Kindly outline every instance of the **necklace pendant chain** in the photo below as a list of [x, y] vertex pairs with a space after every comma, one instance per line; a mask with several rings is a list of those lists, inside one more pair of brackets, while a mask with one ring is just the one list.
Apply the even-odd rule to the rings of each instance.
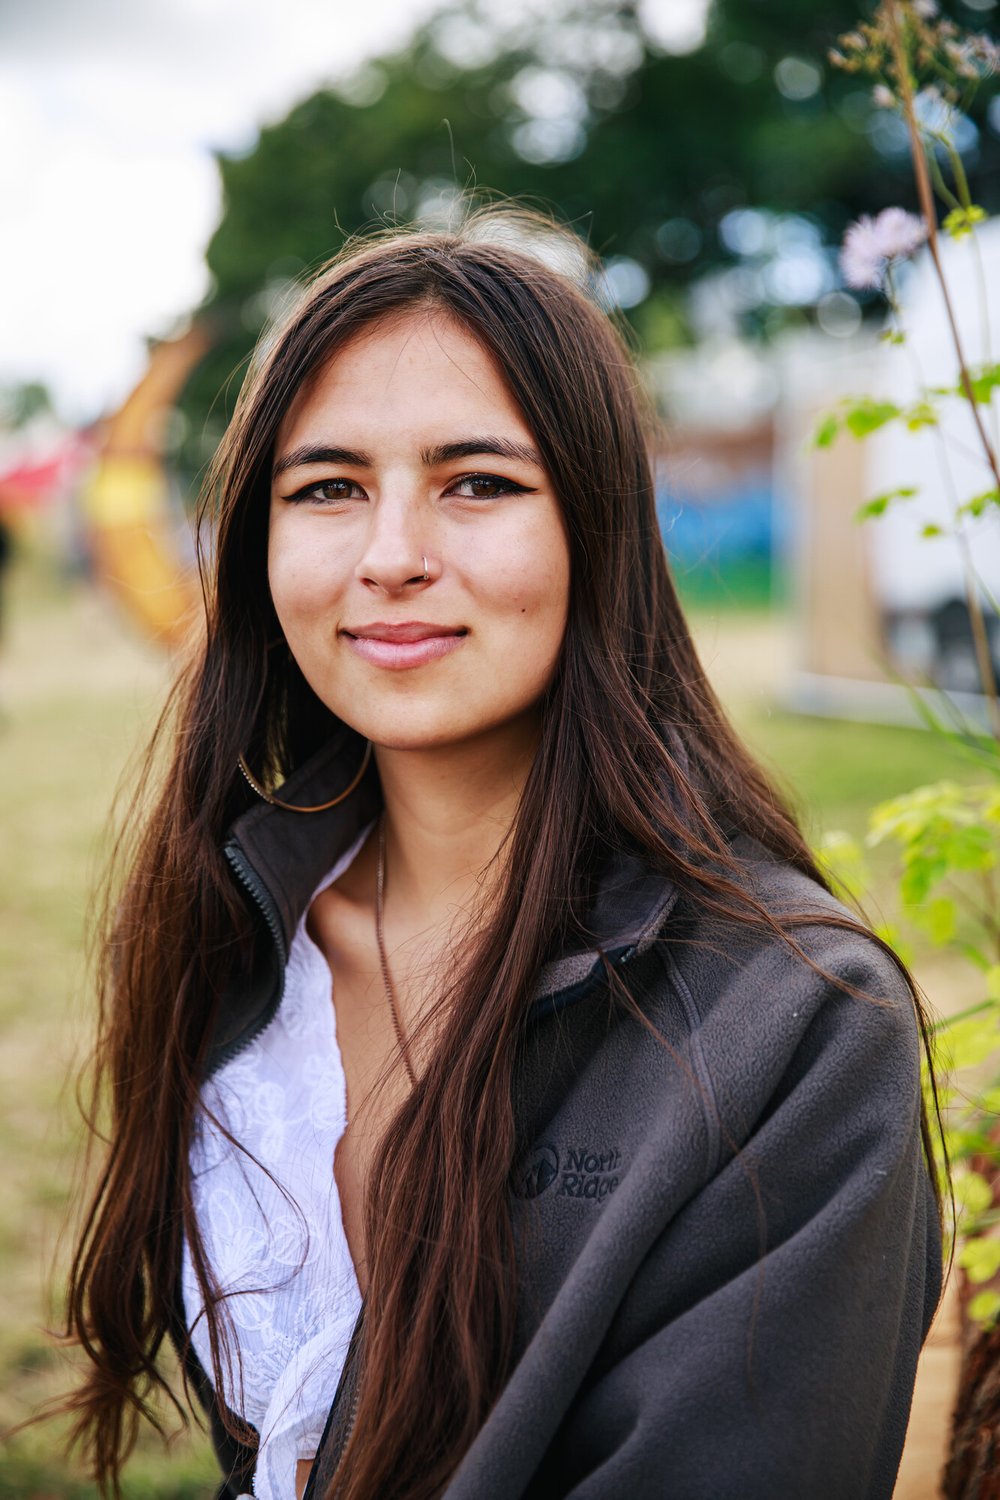
[[399, 1050], [402, 1056], [412, 1085], [416, 1086], [417, 1080], [397, 1006], [390, 974], [385, 946], [383, 925], [384, 913], [385, 835], [385, 816], [383, 811], [379, 819], [375, 914], [377, 943], [384, 986]]

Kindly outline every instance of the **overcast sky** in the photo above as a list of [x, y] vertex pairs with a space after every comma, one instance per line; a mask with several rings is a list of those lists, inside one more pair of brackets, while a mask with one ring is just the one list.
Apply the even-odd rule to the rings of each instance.
[[[144, 335], [166, 335], [200, 299], [207, 285], [202, 253], [220, 214], [220, 193], [212, 148], [250, 149], [260, 124], [280, 118], [297, 99], [349, 72], [360, 60], [403, 42], [417, 23], [448, 0], [0, 0], [0, 384], [40, 377], [50, 385], [62, 410], [73, 419], [90, 419], [124, 396], [144, 366]], [[672, 50], [685, 51], [700, 40], [707, 0], [638, 0], [648, 33]], [[499, 0], [509, 20], [515, 6], [549, 5], [553, 0]]]
[[163, 334], [205, 291], [202, 251], [219, 215], [219, 187], [211, 148], [249, 148], [259, 124], [282, 116], [296, 99], [404, 36], [439, 0], [0, 0], [0, 382], [37, 377], [48, 381], [69, 416], [90, 417], [123, 395], [143, 366], [143, 334]]

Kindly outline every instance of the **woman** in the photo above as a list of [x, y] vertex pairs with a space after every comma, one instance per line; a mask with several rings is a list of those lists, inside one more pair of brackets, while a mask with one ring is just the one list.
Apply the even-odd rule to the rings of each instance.
[[317, 278], [260, 355], [218, 458], [216, 542], [204, 644], [183, 682], [165, 777], [114, 914], [101, 1050], [113, 1102], [108, 1159], [74, 1265], [69, 1318], [93, 1365], [75, 1404], [101, 1480], [116, 1480], [168, 1332], [210, 1417], [228, 1496], [466, 1497], [889, 1497], [903, 1441], [918, 1352], [940, 1292], [940, 1238], [918, 1079], [923, 1020], [899, 962], [829, 895], [790, 813], [730, 729], [700, 667], [665, 566], [632, 362], [580, 277], [545, 263], [572, 256], [553, 225], [485, 213], [454, 234], [402, 234], [355, 246]]

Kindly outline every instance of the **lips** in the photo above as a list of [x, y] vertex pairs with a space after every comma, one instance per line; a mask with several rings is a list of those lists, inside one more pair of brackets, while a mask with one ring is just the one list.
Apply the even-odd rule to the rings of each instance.
[[377, 622], [368, 626], [361, 626], [343, 632], [352, 650], [368, 663], [392, 670], [400, 670], [419, 666], [438, 659], [459, 648], [467, 636], [467, 630], [424, 622], [406, 622], [395, 624]]
[[466, 633], [463, 627], [455, 628], [428, 622], [413, 621], [392, 624], [385, 622], [376, 622], [370, 625], [347, 630], [344, 632], [356, 638], [408, 643], [435, 637], [459, 635]]

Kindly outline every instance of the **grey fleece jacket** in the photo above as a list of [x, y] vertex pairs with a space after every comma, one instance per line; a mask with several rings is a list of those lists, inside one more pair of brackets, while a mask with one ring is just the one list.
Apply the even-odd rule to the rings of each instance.
[[[815, 964], [873, 997], [849, 996], [774, 939], [712, 918], [637, 861], [620, 857], [607, 868], [592, 911], [590, 947], [565, 954], [541, 974], [514, 1097], [522, 1153], [510, 1189], [520, 1285], [516, 1358], [509, 1380], [445, 1492], [450, 1500], [890, 1500], [904, 1439], [918, 1354], [941, 1291], [941, 1247], [935, 1205], [920, 1146], [918, 1037], [910, 995], [899, 972], [871, 938], [808, 923], [795, 934]], [[378, 808], [378, 784], [369, 777], [344, 805], [307, 819], [262, 804], [237, 821], [225, 852], [263, 918], [255, 983], [228, 998], [208, 1064], [213, 1071], [266, 1025], [278, 1004], [289, 938], [318, 879]], [[733, 844], [754, 894], [772, 910], [846, 914], [821, 888], [744, 837]], [[322, 1496], [352, 1419], [362, 1310], [306, 1499]], [[247, 1488], [253, 1459], [222, 1432], [209, 1381], [188, 1348], [188, 1369], [208, 1408], [230, 1497]], [[289, 797], [307, 804], [331, 795], [330, 752], [314, 758], [287, 787]], [[615, 964], [663, 1041], [610, 999], [601, 954]]]

